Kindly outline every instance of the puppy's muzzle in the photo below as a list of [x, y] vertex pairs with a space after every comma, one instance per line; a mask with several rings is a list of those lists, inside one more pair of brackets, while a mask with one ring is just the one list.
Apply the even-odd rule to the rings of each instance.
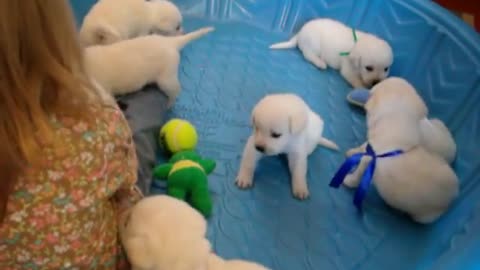
[[265, 147], [260, 145], [255, 145], [255, 149], [260, 152], [263, 153], [265, 152]]

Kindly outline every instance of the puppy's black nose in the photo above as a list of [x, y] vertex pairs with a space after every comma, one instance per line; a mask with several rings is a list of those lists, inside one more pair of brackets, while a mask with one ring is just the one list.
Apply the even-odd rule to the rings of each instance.
[[255, 145], [256, 150], [263, 153], [265, 151], [265, 147], [257, 145]]
[[372, 82], [372, 86], [374, 86], [380, 82], [380, 80], [373, 80]]

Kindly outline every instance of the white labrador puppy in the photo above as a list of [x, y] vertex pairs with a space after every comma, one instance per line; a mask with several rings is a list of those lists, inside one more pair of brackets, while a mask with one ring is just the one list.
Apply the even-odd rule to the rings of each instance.
[[206, 237], [207, 224], [203, 216], [197, 211], [185, 202], [166, 195], [155, 195], [143, 199], [139, 202], [121, 219], [120, 230], [121, 240], [133, 270], [255, 270], [269, 270], [256, 263], [240, 260], [225, 260], [212, 253], [210, 244]]
[[364, 87], [369, 88], [387, 77], [391, 66], [393, 62], [393, 54], [392, 49], [387, 42], [371, 34], [355, 30], [347, 26], [340, 22], [330, 19], [317, 19], [307, 22], [301, 29], [301, 30], [288, 41], [271, 45], [270, 49], [282, 49], [298, 47], [308, 61], [320, 69], [326, 69], [327, 66], [339, 70], [343, 77], [355, 88]]
[[128, 39], [153, 33], [167, 35], [176, 35], [182, 33], [182, 16], [178, 8], [172, 2], [165, 0], [99, 0], [90, 10], [84, 19], [80, 31], [80, 41], [84, 46], [101, 45], [105, 45]]
[[236, 181], [237, 186], [241, 188], [249, 188], [253, 183], [253, 177], [257, 162], [263, 155], [276, 155], [285, 153], [288, 157], [289, 168], [292, 176], [291, 180], [293, 193], [296, 198], [305, 199], [309, 196], [306, 177], [307, 173], [307, 158], [315, 149], [319, 144], [331, 149], [338, 150], [338, 146], [333, 142], [323, 137], [324, 122], [319, 115], [312, 111], [309, 107], [299, 96], [292, 94], [273, 94], [266, 96], [256, 104], [252, 113], [252, 123], [254, 128], [254, 132], [249, 138], [245, 146], [239, 172]]
[[129, 215], [121, 225], [120, 232], [122, 242], [133, 270], [160, 270], [164, 269], [175, 270], [195, 270], [206, 269], [208, 257], [211, 251], [210, 243], [206, 238], [207, 225], [205, 219], [198, 212], [183, 201], [166, 195], [157, 195], [144, 198], [131, 209]]
[[179, 51], [187, 44], [195, 39], [197, 39], [214, 30], [212, 27], [206, 27], [184, 35], [174, 36], [170, 36], [152, 35], [139, 37], [132, 39], [105, 46], [92, 46], [85, 49], [85, 62], [87, 71], [92, 78], [109, 93], [115, 96], [129, 93], [137, 91], [147, 84], [156, 83], [165, 93], [168, 97], [170, 107], [174, 102], [180, 90], [181, 86], [178, 77], [178, 68], [180, 61], [180, 55]]
[[[367, 112], [368, 141], [373, 148], [377, 155], [400, 149], [405, 153], [394, 157], [378, 158], [373, 178], [373, 182], [382, 198], [391, 206], [407, 213], [416, 221], [420, 223], [432, 223], [442, 215], [457, 196], [459, 191], [459, 185], [457, 177], [444, 158], [427, 150], [422, 144], [422, 133], [418, 124], [424, 119], [427, 113], [427, 107], [415, 90], [405, 80], [397, 78], [389, 78], [375, 86], [365, 107]], [[345, 178], [344, 184], [349, 187], [357, 187], [364, 171], [371, 160], [370, 156], [364, 156], [356, 170]], [[347, 156], [365, 152], [366, 143], [361, 146], [348, 151]]]

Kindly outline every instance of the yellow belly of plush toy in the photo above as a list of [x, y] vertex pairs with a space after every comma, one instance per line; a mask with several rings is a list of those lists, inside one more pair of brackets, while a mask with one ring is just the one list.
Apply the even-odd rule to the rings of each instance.
[[169, 174], [169, 176], [176, 171], [181, 169], [193, 167], [197, 168], [203, 171], [204, 173], [204, 169], [197, 163], [190, 160], [183, 160], [176, 162], [173, 166]]

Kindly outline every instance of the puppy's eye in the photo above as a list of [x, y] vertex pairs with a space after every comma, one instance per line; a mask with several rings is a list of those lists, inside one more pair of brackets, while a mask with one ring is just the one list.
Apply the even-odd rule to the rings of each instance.
[[387, 67], [383, 70], [386, 72], [388, 72], [389, 68], [390, 67]]
[[375, 69], [371, 66], [366, 66], [365, 69], [369, 72], [371, 72]]
[[276, 138], [282, 137], [281, 136], [282, 134], [274, 132], [272, 132], [271, 135], [271, 137]]
[[181, 27], [180, 23], [178, 26], [177, 24], [176, 31], [180, 31]]

